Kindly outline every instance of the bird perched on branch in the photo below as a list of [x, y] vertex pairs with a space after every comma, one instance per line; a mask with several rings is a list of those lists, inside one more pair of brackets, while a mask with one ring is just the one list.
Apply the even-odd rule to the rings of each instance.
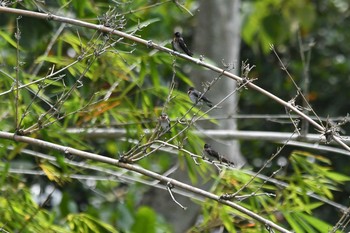
[[180, 51], [182, 51], [186, 53], [187, 55], [192, 56], [193, 56], [193, 54], [187, 47], [187, 46], [184, 41], [183, 37], [182, 37], [180, 32], [175, 32], [174, 37], [171, 44], [174, 51], [182, 52]]
[[189, 97], [192, 102], [196, 104], [201, 105], [202, 105], [204, 101], [208, 107], [212, 107], [213, 106], [211, 101], [207, 98], [199, 91], [195, 89], [192, 87], [190, 87], [187, 93], [188, 93]]
[[171, 127], [170, 122], [170, 120], [167, 114], [166, 113], [162, 113], [159, 118], [159, 122], [161, 129], [162, 127], [163, 132], [165, 132], [169, 131]]
[[216, 151], [208, 144], [206, 144], [208, 143], [204, 144], [204, 148], [203, 153], [209, 160], [209, 161], [213, 161], [211, 160], [216, 159], [220, 161], [221, 164], [223, 162], [228, 164], [229, 165], [234, 164], [233, 162], [229, 161], [222, 156]]

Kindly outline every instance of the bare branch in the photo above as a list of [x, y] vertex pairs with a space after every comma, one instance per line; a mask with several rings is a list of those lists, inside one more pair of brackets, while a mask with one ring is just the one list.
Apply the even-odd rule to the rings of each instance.
[[28, 137], [16, 135], [11, 133], [0, 131], [0, 138], [22, 142], [48, 149], [60, 151], [63, 153], [69, 153], [83, 158], [101, 162], [119, 167], [131, 171], [135, 172], [165, 183], [171, 182], [174, 185], [179, 188], [202, 196], [221, 203], [225, 205], [229, 206], [243, 213], [260, 222], [284, 233], [290, 233], [292, 232], [276, 224], [271, 221], [264, 218], [259, 215], [233, 202], [227, 200], [223, 200], [218, 196], [209, 192], [203, 190], [178, 181], [158, 174], [154, 172], [145, 169], [136, 165], [121, 162], [118, 160], [104, 156], [92, 153], [79, 150], [72, 148], [59, 145], [54, 143], [48, 142], [41, 140]]
[[[117, 35], [133, 41], [145, 45], [147, 48], [149, 45], [149, 40], [145, 40], [135, 36], [107, 27], [100, 25], [89, 23], [79, 20], [51, 14], [47, 14], [17, 9], [4, 7], [0, 7], [0, 12], [15, 14], [20, 14], [26, 16], [62, 22], [92, 29]], [[152, 47], [161, 51], [169, 53], [185, 59], [199, 65], [207, 68], [216, 72], [221, 73], [225, 76], [234, 80], [243, 82], [242, 78], [227, 71], [211, 64], [205, 63], [198, 59], [190, 57], [184, 54], [176, 53], [172, 50], [168, 48], [160, 46], [156, 43], [152, 43]], [[250, 82], [247, 85], [248, 87], [261, 93], [292, 110], [296, 113], [309, 121], [317, 129], [322, 130], [323, 127], [307, 116], [302, 112], [283, 100], [269, 92], [261, 88]], [[350, 150], [350, 148], [346, 147], [348, 150]], [[337, 139], [337, 141], [341, 139]]]
[[166, 186], [169, 193], [173, 201], [183, 209], [185, 210], [188, 208], [186, 207], [185, 207], [178, 202], [174, 197], [172, 193], [172, 189], [174, 188], [173, 183], [172, 185], [171, 181], [169, 181]]
[[19, 44], [21, 36], [21, 32], [19, 28], [19, 21], [22, 17], [23, 16], [18, 16], [16, 20], [16, 31], [15, 36], [17, 45], [16, 54], [16, 65], [15, 70], [16, 76], [15, 87], [16, 85], [15, 100], [15, 127], [16, 131], [19, 131], [20, 127], [19, 122], [19, 108], [18, 104], [19, 98], [19, 89], [18, 91], [19, 83], [19, 77], [20, 63]]

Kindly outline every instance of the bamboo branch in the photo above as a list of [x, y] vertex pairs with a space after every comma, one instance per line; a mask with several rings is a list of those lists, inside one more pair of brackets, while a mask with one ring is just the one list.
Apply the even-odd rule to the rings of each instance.
[[[191, 131], [196, 135], [203, 137], [207, 136], [222, 139], [231, 139], [254, 140], [277, 141], [282, 141], [286, 140], [290, 138], [297, 141], [300, 139], [303, 139], [301, 141], [312, 143], [319, 143], [326, 138], [319, 134], [309, 134], [304, 137], [304, 136], [295, 135], [291, 137], [292, 132], [284, 132], [262, 131], [255, 131], [233, 130], [223, 130], [225, 129], [215, 130], [207, 129], [205, 130], [197, 130]], [[66, 133], [75, 134], [81, 134], [89, 138], [121, 138], [127, 136], [127, 132], [125, 129], [117, 128], [68, 128]], [[345, 135], [343, 140], [345, 143], [350, 145], [350, 137]], [[153, 133], [148, 128], [143, 134], [147, 135]], [[127, 131], [132, 133], [132, 130]]]
[[[175, 55], [184, 59], [192, 62], [196, 64], [209, 69], [223, 75], [236, 81], [240, 83], [244, 82], [244, 79], [230, 72], [213, 65], [204, 62], [200, 59], [191, 57], [174, 51], [168, 48], [164, 47], [152, 42], [152, 40], [145, 40], [135, 36], [125, 33], [124, 32], [101, 25], [86, 22], [79, 20], [61, 16], [56, 15], [49, 13], [41, 13], [18, 9], [5, 7], [0, 7], [0, 12], [5, 13], [22, 15], [23, 16], [38, 18], [46, 20], [51, 20], [92, 29], [116, 35], [133, 41], [137, 43], [142, 44], [148, 47], [148, 48], [152, 48]], [[290, 103], [285, 101], [264, 89], [258, 86], [251, 82], [248, 82], [246, 86], [268, 97], [278, 103], [293, 111], [314, 126], [317, 131], [325, 132], [325, 128]], [[331, 134], [330, 137], [346, 150], [350, 151], [350, 147], [345, 144], [339, 136]]]
[[18, 142], [22, 142], [48, 149], [55, 150], [59, 151], [63, 153], [67, 153], [78, 156], [83, 158], [101, 162], [116, 166], [122, 168], [141, 174], [159, 181], [166, 186], [170, 182], [174, 187], [185, 190], [215, 201], [231, 207], [247, 215], [261, 223], [265, 225], [269, 226], [281, 232], [286, 233], [290, 233], [292, 232], [282, 227], [239, 205], [233, 202], [225, 200], [221, 200], [219, 196], [206, 191], [181, 182], [165, 176], [159, 174], [145, 169], [139, 166], [121, 162], [118, 160], [97, 154], [59, 145], [54, 143], [49, 142], [24, 136], [21, 136], [11, 133], [0, 131], [0, 138], [11, 140]]

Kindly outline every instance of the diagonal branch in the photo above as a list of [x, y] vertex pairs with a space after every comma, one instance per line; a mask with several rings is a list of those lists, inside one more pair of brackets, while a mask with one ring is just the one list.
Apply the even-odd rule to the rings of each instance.
[[63, 153], [67, 153], [78, 156], [83, 158], [101, 162], [113, 165], [131, 171], [141, 174], [159, 181], [166, 186], [170, 182], [174, 187], [191, 192], [223, 204], [233, 208], [247, 215], [261, 223], [265, 225], [275, 229], [283, 233], [290, 233], [292, 232], [278, 225], [271, 221], [266, 219], [255, 213], [233, 202], [225, 200], [221, 200], [219, 196], [206, 191], [181, 182], [165, 176], [159, 174], [145, 169], [139, 166], [121, 162], [118, 160], [97, 154], [59, 145], [54, 143], [49, 142], [24, 136], [21, 136], [11, 133], [0, 131], [0, 138], [11, 140], [18, 142], [22, 142], [48, 149], [60, 151]]
[[[182, 58], [221, 74], [240, 83], [245, 80], [244, 79], [227, 71], [226, 70], [202, 61], [201, 59], [194, 58], [174, 51], [168, 48], [164, 47], [152, 42], [151, 40], [145, 40], [135, 36], [125, 33], [124, 32], [101, 25], [86, 22], [79, 20], [52, 14], [40, 13], [31, 11], [12, 8], [4, 7], [0, 7], [0, 12], [5, 13], [14, 14], [18, 14], [24, 16], [56, 21], [92, 29], [113, 34], [133, 41], [137, 43], [142, 44], [148, 47], [148, 48], [152, 48], [175, 55]], [[251, 82], [248, 82], [246, 86], [268, 97], [278, 103], [293, 111], [314, 126], [316, 130], [325, 131], [325, 128], [301, 111], [294, 106], [290, 103], [285, 101], [264, 89], [258, 86]], [[338, 135], [333, 135], [332, 133], [331, 138], [335, 141], [341, 146], [350, 152], [350, 147], [346, 145]]]

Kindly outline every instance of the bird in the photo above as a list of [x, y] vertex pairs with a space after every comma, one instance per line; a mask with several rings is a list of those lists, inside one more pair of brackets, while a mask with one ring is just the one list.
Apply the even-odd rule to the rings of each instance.
[[203, 154], [210, 160], [208, 161], [212, 161], [212, 159], [216, 159], [220, 161], [221, 164], [223, 162], [228, 164], [230, 165], [231, 163], [233, 166], [233, 162], [229, 161], [219, 154], [218, 152], [213, 149], [212, 148], [209, 144], [205, 143], [204, 146]]
[[192, 87], [190, 87], [187, 93], [191, 101], [196, 104], [201, 105], [202, 105], [204, 101], [208, 107], [212, 107], [213, 106], [211, 101], [207, 98], [199, 91], [197, 90]]
[[159, 118], [159, 122], [161, 129], [162, 127], [163, 132], [165, 132], [169, 131], [171, 127], [170, 122], [170, 120], [167, 114], [166, 113], [162, 113]]
[[182, 37], [180, 32], [175, 32], [174, 37], [171, 43], [172, 45], [173, 50], [176, 51], [181, 52], [181, 51], [185, 52], [188, 56], [193, 56], [193, 54], [188, 48], [184, 41], [183, 37]]

